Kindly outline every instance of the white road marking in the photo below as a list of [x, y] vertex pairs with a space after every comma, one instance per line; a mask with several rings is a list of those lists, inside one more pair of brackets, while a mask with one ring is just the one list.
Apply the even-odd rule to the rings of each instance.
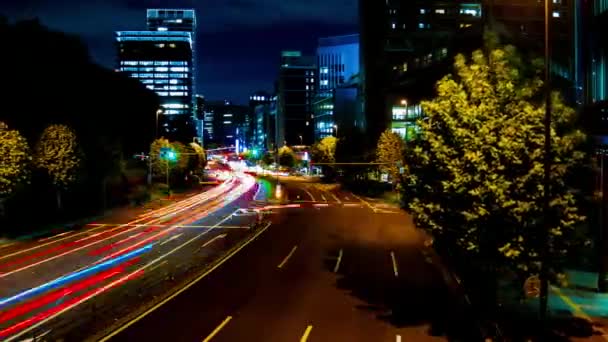
[[395, 255], [393, 251], [391, 251], [390, 254], [391, 256], [393, 269], [395, 277], [398, 277], [398, 270], [397, 263]]
[[342, 202], [336, 195], [331, 192], [329, 192], [332, 197], [339, 203], [343, 203]]
[[177, 234], [167, 239], [161, 243], [160, 242], [160, 246], [161, 246], [178, 238], [182, 235], [184, 234], [182, 233], [178, 233], [180, 234]]
[[226, 237], [228, 235], [224, 234], [223, 234], [216, 236], [205, 243], [200, 247], [203, 248], [207, 246], [215, 241], [219, 239], [222, 239]]
[[55, 235], [44, 238], [38, 240], [38, 242], [41, 242], [49, 240], [63, 236], [67, 235], [71, 233], [73, 233], [73, 231], [68, 231], [66, 232], [65, 232]]
[[312, 200], [314, 202], [316, 201], [314, 197], [311, 192], [305, 189], [304, 190], [307, 194]]
[[379, 211], [367, 201], [360, 197], [354, 194], [353, 195], [354, 197], [366, 205], [375, 212]]
[[401, 335], [396, 335], [396, 342], [401, 342], [402, 340]]
[[327, 203], [316, 203], [314, 204], [313, 205], [313, 206], [318, 207], [327, 207], [330, 205]]
[[341, 249], [340, 248], [337, 261], [333, 271], [335, 272], [333, 273], [337, 273], [339, 269], [339, 265], [340, 266], [343, 254], [343, 250]]
[[264, 232], [272, 225], [269, 222], [266, 226], [253, 235], [240, 246], [222, 259], [207, 271], [182, 288], [171, 295], [142, 314], [138, 316], [100, 340], [97, 342], [105, 342], [139, 321], [154, 311], [191, 287], [207, 276], [216, 269], [235, 255]]
[[290, 257], [294, 254], [297, 249], [297, 245], [293, 247], [289, 253], [277, 267], [280, 269], [286, 264]]
[[321, 194], [321, 197], [323, 201], [327, 202], [327, 200], [323, 194]]

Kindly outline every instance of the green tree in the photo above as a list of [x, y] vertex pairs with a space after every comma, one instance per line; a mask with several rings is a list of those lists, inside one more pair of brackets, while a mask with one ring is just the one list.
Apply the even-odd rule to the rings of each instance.
[[28, 181], [30, 174], [29, 168], [30, 154], [30, 150], [26, 140], [18, 131], [9, 129], [7, 125], [0, 121], [0, 154], [3, 156], [0, 159], [0, 216], [4, 215], [4, 201], [13, 194], [19, 185]]
[[172, 146], [168, 139], [162, 138], [158, 138], [151, 143], [150, 149], [150, 153], [153, 171], [157, 175], [166, 175], [167, 169], [168, 167], [172, 167], [172, 163], [167, 164], [167, 161], [160, 158], [160, 152], [162, 148], [172, 148]]
[[456, 253], [469, 264], [526, 277], [539, 271], [541, 249], [547, 251], [551, 276], [558, 276], [569, 251], [577, 241], [574, 236], [585, 218], [578, 206], [578, 192], [570, 186], [573, 171], [588, 161], [588, 156], [581, 147], [587, 137], [573, 125], [576, 120], [575, 111], [565, 105], [557, 92], [552, 94], [551, 160], [550, 203], [551, 217], [548, 242], [537, 239], [545, 227], [542, 203], [544, 192], [543, 182], [544, 134], [543, 124], [545, 109], [542, 99], [541, 61], [523, 61], [512, 46], [489, 49], [488, 55], [481, 51], [474, 52], [470, 60], [459, 54], [455, 59], [455, 73], [446, 76], [437, 83], [437, 98], [421, 104], [426, 117], [418, 122], [421, 128], [421, 136], [409, 146], [405, 158], [407, 168], [405, 198], [417, 225], [433, 235], [438, 250]]
[[62, 192], [68, 189], [78, 178], [82, 159], [82, 155], [78, 145], [76, 133], [69, 126], [58, 124], [53, 124], [44, 129], [35, 147], [34, 156], [35, 166], [45, 171], [50, 178], [52, 183], [56, 190], [56, 197], [58, 210], [62, 208]]
[[[316, 163], [336, 163], [335, 153], [336, 155], [336, 148], [338, 140], [337, 137], [329, 136], [324, 138], [315, 144], [312, 149], [312, 161], [313, 165]], [[324, 176], [328, 179], [333, 178], [335, 171], [335, 167], [330, 165], [320, 165]]]
[[279, 149], [279, 154], [278, 159], [279, 165], [290, 168], [294, 167], [296, 165], [297, 159], [295, 152], [290, 148], [286, 146], [283, 147]]
[[397, 134], [389, 130], [387, 130], [381, 134], [378, 142], [376, 152], [376, 159], [378, 163], [384, 163], [380, 166], [380, 170], [388, 173], [393, 182], [400, 183], [400, 168], [403, 164], [405, 145], [404, 140]]
[[190, 143], [191, 150], [196, 154], [190, 159], [191, 163], [191, 169], [198, 173], [202, 172], [207, 164], [207, 158], [206, 153], [203, 147], [199, 144], [192, 142], [194, 143]]

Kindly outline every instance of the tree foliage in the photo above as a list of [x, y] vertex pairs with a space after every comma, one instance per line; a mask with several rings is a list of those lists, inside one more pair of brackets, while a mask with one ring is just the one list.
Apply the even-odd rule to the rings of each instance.
[[79, 176], [78, 172], [82, 161], [81, 154], [78, 145], [76, 134], [71, 128], [65, 125], [55, 124], [47, 127], [42, 133], [35, 147], [34, 158], [35, 166], [45, 171], [49, 176], [54, 186], [60, 189], [65, 189], [75, 182]]
[[384, 163], [380, 166], [380, 170], [388, 173], [393, 181], [398, 182], [400, 181], [400, 175], [399, 170], [403, 163], [405, 144], [404, 140], [397, 134], [390, 130], [386, 130], [381, 135], [378, 142], [376, 152], [376, 159], [378, 163]]
[[26, 182], [29, 178], [30, 174], [29, 170], [30, 152], [26, 139], [16, 130], [11, 130], [2, 122], [0, 122], [0, 155], [2, 156], [0, 159], [0, 200], [1, 200], [11, 195], [19, 184]]
[[335, 160], [335, 155], [337, 143], [337, 137], [329, 136], [324, 138], [314, 145], [312, 151], [312, 157], [314, 162], [323, 163], [334, 163], [336, 159]]
[[422, 136], [409, 147], [405, 157], [407, 168], [405, 198], [417, 225], [433, 235], [439, 248], [450, 249], [466, 257], [468, 261], [487, 261], [503, 271], [513, 271], [523, 277], [538, 272], [541, 248], [546, 248], [553, 276], [559, 272], [570, 248], [576, 241], [573, 236], [585, 218], [577, 206], [578, 196], [568, 181], [573, 170], [587, 162], [587, 155], [580, 149], [586, 137], [582, 132], [574, 127], [575, 111], [564, 104], [558, 93], [552, 94], [550, 210], [549, 237], [546, 242], [539, 239], [544, 228], [543, 211], [544, 105], [542, 99], [541, 62], [525, 63], [512, 46], [490, 49], [489, 55], [477, 50], [468, 61], [463, 55], [456, 56], [454, 74], [446, 76], [437, 83], [438, 96], [434, 100], [421, 103], [425, 118], [419, 121]]
[[279, 149], [278, 158], [279, 165], [290, 168], [295, 166], [297, 161], [297, 158], [295, 152], [290, 148], [286, 146], [283, 147]]
[[190, 159], [191, 164], [190, 168], [194, 171], [202, 171], [205, 167], [207, 164], [207, 158], [206, 153], [204, 149], [201, 145], [198, 144], [193, 142], [194, 143], [190, 143], [190, 147], [193, 152], [194, 153], [196, 153]]

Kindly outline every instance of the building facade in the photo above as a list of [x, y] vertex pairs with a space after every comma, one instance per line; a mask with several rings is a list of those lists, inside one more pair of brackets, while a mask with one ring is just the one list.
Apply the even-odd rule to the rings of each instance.
[[239, 146], [239, 148], [244, 147], [243, 130], [243, 126], [248, 113], [248, 107], [244, 106], [235, 105], [230, 101], [208, 101], [205, 107], [205, 117], [210, 123], [205, 126], [206, 135], [209, 139], [206, 144], [224, 147]]
[[[156, 116], [159, 134], [171, 139], [191, 141], [192, 137], [197, 135], [195, 123], [192, 119], [195, 115], [196, 105], [194, 83], [194, 36], [196, 19], [193, 10], [148, 10], [148, 31], [120, 31], [115, 33], [115, 40], [117, 47], [117, 71], [125, 73], [130, 77], [137, 79], [149, 89], [154, 91], [159, 96], [161, 109], [161, 113]], [[181, 17], [190, 23], [185, 26], [172, 26], [173, 16]], [[173, 13], [171, 19], [167, 19], [166, 13]]]
[[451, 71], [453, 57], [456, 53], [468, 51], [480, 47], [483, 27], [481, 1], [393, 0], [380, 1], [368, 0], [359, 0], [361, 36], [361, 89], [362, 105], [365, 115], [368, 143], [374, 146], [382, 132], [391, 126], [392, 118], [392, 107], [401, 103], [394, 103], [394, 98], [405, 98], [414, 105], [418, 101], [426, 96], [432, 95], [435, 82], [442, 76]]
[[281, 55], [281, 64], [279, 72], [277, 101], [278, 107], [276, 124], [277, 144], [279, 148], [285, 145], [293, 146], [296, 145], [310, 145], [314, 142], [313, 131], [313, 122], [312, 104], [314, 96], [316, 92], [316, 80], [315, 82], [316, 67], [314, 57], [302, 56], [301, 51], [283, 51]]
[[360, 61], [359, 60], [359, 34], [353, 34], [351, 35], [338, 36], [323, 38], [319, 39], [317, 51], [317, 67], [318, 83], [317, 92], [313, 102], [314, 128], [314, 137], [315, 141], [334, 134], [334, 126], [335, 124], [333, 106], [333, 98], [335, 93], [335, 89], [343, 85], [359, 74]]
[[270, 106], [273, 101], [275, 101], [275, 97], [264, 91], [259, 91], [250, 96], [249, 102], [249, 106], [251, 121], [250, 129], [251, 133], [250, 141], [252, 148], [265, 150], [267, 146], [268, 135], [274, 132], [274, 129], [269, 130], [270, 110]]

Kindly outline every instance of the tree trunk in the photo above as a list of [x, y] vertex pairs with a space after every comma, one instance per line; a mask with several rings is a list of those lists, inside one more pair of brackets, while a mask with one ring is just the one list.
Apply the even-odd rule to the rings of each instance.
[[57, 209], [60, 210], [62, 209], [62, 202], [61, 191], [60, 189], [56, 189], [56, 195]]

